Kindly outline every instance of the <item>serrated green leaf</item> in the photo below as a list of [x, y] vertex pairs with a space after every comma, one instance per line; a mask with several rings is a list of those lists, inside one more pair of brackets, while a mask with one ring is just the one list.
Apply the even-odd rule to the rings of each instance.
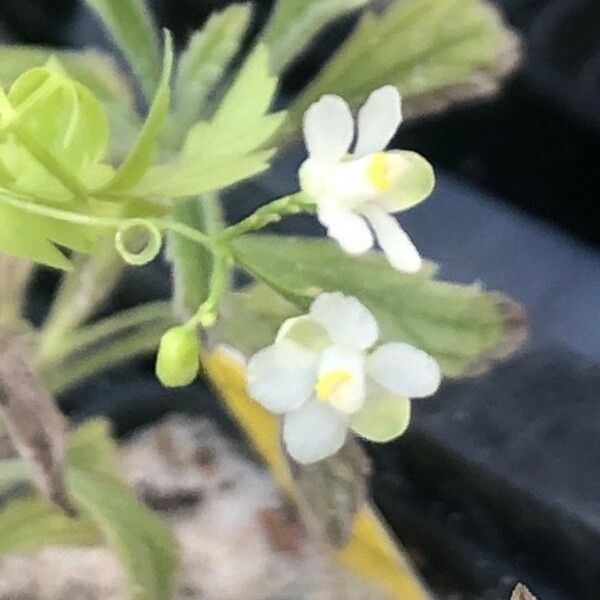
[[0, 512], [0, 555], [32, 551], [49, 546], [80, 546], [96, 544], [100, 539], [98, 530], [88, 519], [80, 517], [76, 518], [67, 517], [60, 509], [41, 497], [29, 496], [11, 501]]
[[371, 0], [278, 0], [263, 33], [262, 40], [269, 48], [271, 52], [271, 65], [276, 73], [281, 73], [296, 57], [302, 53], [321, 29], [338, 18], [366, 5]]
[[263, 148], [286, 118], [283, 113], [267, 114], [277, 89], [277, 78], [270, 75], [268, 53], [264, 45], [259, 47], [247, 58], [238, 76], [230, 87], [211, 120], [198, 123], [189, 133], [178, 162], [159, 166], [149, 170], [133, 191], [140, 195], [152, 195], [175, 198], [196, 195], [226, 187], [257, 174], [266, 169], [275, 150]]
[[371, 91], [383, 85], [392, 84], [398, 87], [405, 101], [405, 112], [412, 114], [436, 110], [453, 100], [488, 93], [514, 61], [517, 54], [514, 35], [503, 24], [496, 10], [488, 3], [481, 0], [413, 0], [393, 4], [381, 14], [367, 13], [346, 41], [294, 104], [290, 112], [290, 122], [297, 128], [306, 109], [324, 93], [339, 94], [354, 106], [362, 102]]
[[250, 21], [251, 9], [249, 4], [235, 4], [218, 13], [213, 14], [201, 30], [194, 33], [180, 59], [175, 86], [175, 111], [173, 116], [177, 130], [187, 132], [192, 125], [205, 115], [205, 107], [208, 96], [223, 76], [231, 61], [238, 52]]
[[373, 253], [358, 257], [346, 255], [337, 245], [324, 240], [271, 236], [249, 236], [238, 239], [234, 244], [236, 262], [257, 279], [266, 283], [301, 309], [306, 310], [315, 296], [324, 291], [339, 291], [356, 297], [370, 309], [378, 320], [381, 332], [380, 342], [404, 341], [424, 350], [436, 358], [447, 376], [458, 376], [480, 367], [483, 360], [499, 355], [498, 348], [503, 348], [503, 355], [519, 346], [523, 339], [524, 323], [519, 319], [509, 322], [505, 313], [510, 301], [496, 295], [484, 292], [479, 285], [460, 285], [434, 280], [432, 269], [426, 268], [416, 274], [401, 273], [393, 269], [381, 255]]
[[140, 81], [143, 90], [147, 99], [152, 99], [160, 78], [161, 61], [158, 38], [154, 22], [144, 0], [85, 0], [90, 7], [97, 13], [110, 33], [125, 55]]
[[137, 184], [149, 168], [156, 150], [159, 136], [163, 129], [169, 108], [171, 92], [170, 83], [173, 64], [173, 51], [171, 34], [165, 33], [164, 57], [161, 81], [157, 89], [148, 115], [135, 144], [126, 158], [117, 170], [112, 180], [100, 189], [100, 193], [118, 194], [131, 188]]
[[96, 420], [84, 425], [72, 434], [68, 451], [69, 470], [67, 477], [72, 497], [81, 512], [92, 520], [104, 536], [108, 544], [114, 549], [127, 571], [130, 582], [130, 598], [142, 600], [171, 600], [174, 592], [177, 558], [176, 543], [171, 533], [152, 512], [140, 503], [132, 489], [119, 476], [116, 449], [110, 439], [107, 425], [104, 421]]

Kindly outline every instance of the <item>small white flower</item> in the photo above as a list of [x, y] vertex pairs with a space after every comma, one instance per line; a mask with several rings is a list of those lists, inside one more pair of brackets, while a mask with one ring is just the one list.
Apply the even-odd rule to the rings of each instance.
[[384, 442], [396, 438], [406, 430], [410, 416], [410, 398], [429, 396], [437, 390], [442, 376], [437, 362], [424, 352], [404, 343], [386, 343], [369, 352], [380, 336], [374, 315], [355, 298], [338, 293], [323, 293], [313, 302], [309, 314], [288, 320], [280, 328], [274, 344], [260, 351], [248, 363], [248, 385], [251, 396], [272, 412], [283, 414], [283, 438], [289, 454], [298, 462], [306, 464], [318, 461], [337, 452], [344, 443], [348, 429], [371, 441]]
[[410, 239], [391, 214], [414, 206], [430, 195], [435, 183], [433, 170], [428, 161], [416, 153], [408, 151], [384, 151], [402, 121], [401, 100], [398, 90], [392, 86], [385, 86], [372, 93], [358, 115], [356, 141], [352, 153], [348, 155], [355, 136], [355, 124], [349, 105], [340, 96], [326, 95], [308, 109], [304, 118], [304, 135], [309, 157], [299, 170], [300, 183], [302, 190], [316, 202], [319, 221], [328, 229], [328, 235], [337, 240], [345, 251], [352, 254], [364, 253], [374, 246], [374, 238], [368, 224], [372, 227], [378, 242], [393, 268], [413, 273], [420, 269], [422, 262], [418, 252]]

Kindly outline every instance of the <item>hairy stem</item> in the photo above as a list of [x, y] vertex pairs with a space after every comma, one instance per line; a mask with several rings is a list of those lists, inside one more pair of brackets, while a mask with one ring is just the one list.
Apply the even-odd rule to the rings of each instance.
[[230, 241], [240, 236], [250, 232], [259, 230], [270, 224], [278, 222], [285, 216], [293, 215], [307, 212], [311, 212], [314, 208], [314, 204], [302, 193], [296, 194], [280, 198], [260, 207], [251, 215], [234, 225], [228, 227], [219, 235], [215, 237], [221, 243]]

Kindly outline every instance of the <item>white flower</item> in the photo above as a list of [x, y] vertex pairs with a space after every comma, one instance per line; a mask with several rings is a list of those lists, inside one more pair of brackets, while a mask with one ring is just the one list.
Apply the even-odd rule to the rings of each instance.
[[364, 253], [373, 247], [374, 241], [371, 226], [383, 251], [394, 268], [413, 273], [420, 269], [422, 262], [418, 252], [410, 239], [391, 214], [414, 206], [430, 195], [435, 182], [432, 166], [417, 153], [406, 151], [384, 151], [402, 121], [400, 94], [394, 86], [385, 86], [372, 93], [358, 115], [356, 140], [352, 154], [348, 154], [355, 136], [355, 123], [348, 104], [339, 96], [326, 95], [308, 109], [304, 118], [304, 135], [309, 157], [299, 170], [300, 183], [302, 190], [316, 202], [319, 221], [328, 229], [328, 235], [337, 240], [345, 251], [352, 254]]
[[410, 414], [410, 398], [430, 396], [438, 389], [441, 376], [437, 362], [424, 352], [404, 343], [386, 343], [369, 352], [379, 337], [378, 326], [373, 314], [355, 298], [338, 293], [323, 293], [313, 302], [309, 314], [288, 320], [280, 328], [274, 344], [260, 351], [248, 363], [248, 384], [250, 395], [270, 411], [283, 414], [283, 438], [289, 454], [300, 463], [313, 463], [337, 452], [344, 443], [348, 428], [368, 440], [379, 442], [389, 441], [402, 434], [408, 425]]

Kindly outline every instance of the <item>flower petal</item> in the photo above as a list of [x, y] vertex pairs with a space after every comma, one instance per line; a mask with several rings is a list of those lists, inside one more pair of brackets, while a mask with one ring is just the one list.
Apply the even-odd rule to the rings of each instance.
[[372, 379], [385, 388], [397, 394], [411, 398], [416, 398], [429, 396], [436, 392], [441, 382], [441, 371], [437, 361], [425, 352], [405, 343], [388, 343], [377, 348], [367, 359], [367, 373]]
[[357, 143], [353, 154], [358, 158], [384, 149], [393, 137], [402, 121], [401, 98], [397, 88], [393, 86], [385, 86], [371, 93], [364, 106], [359, 110]]
[[342, 158], [348, 151], [354, 136], [354, 120], [349, 106], [341, 97], [333, 95], [325, 95], [307, 110], [304, 117], [304, 138], [310, 157], [316, 161], [335, 162]]
[[382, 443], [387, 442], [400, 436], [405, 432], [410, 422], [411, 404], [408, 398], [394, 394], [378, 386], [370, 386], [369, 395], [362, 409], [351, 418], [351, 429], [362, 437], [370, 441]]
[[321, 323], [328, 332], [334, 344], [350, 349], [365, 350], [375, 343], [379, 335], [379, 330], [377, 322], [371, 312], [354, 297], [345, 295], [339, 292], [325, 293], [318, 296], [311, 306], [310, 315]]
[[361, 254], [367, 251], [373, 247], [374, 241], [373, 236], [366, 222], [363, 217], [349, 210], [344, 209], [331, 202], [323, 202], [318, 207], [318, 216], [319, 220], [327, 229], [328, 235], [337, 241], [345, 252], [352, 254]]
[[385, 212], [382, 208], [374, 204], [370, 204], [363, 207], [362, 212], [369, 221], [375, 232], [379, 244], [386, 256], [389, 262], [395, 269], [411, 273], [419, 271], [422, 265], [422, 260], [416, 248], [406, 233], [400, 226], [394, 217]]
[[301, 316], [288, 319], [282, 324], [277, 334], [276, 343], [285, 340], [289, 340], [311, 351], [321, 351], [332, 343], [326, 329], [318, 320], [308, 315]]
[[409, 151], [392, 150], [388, 153], [402, 158], [405, 164], [402, 175], [391, 191], [386, 194], [380, 201], [385, 210], [392, 213], [408, 209], [418, 204], [430, 196], [435, 186], [435, 175], [432, 165], [423, 157], [417, 153]]
[[311, 352], [292, 342], [284, 340], [260, 351], [250, 359], [247, 370], [248, 388], [250, 395], [267, 409], [276, 413], [284, 413], [295, 409], [302, 405], [313, 393], [316, 380], [319, 354]]
[[284, 417], [283, 432], [283, 440], [290, 455], [297, 461], [303, 464], [313, 463], [334, 454], [343, 446], [346, 436], [348, 424], [347, 418], [335, 409], [328, 405], [315, 400], [310, 400], [302, 406]]

